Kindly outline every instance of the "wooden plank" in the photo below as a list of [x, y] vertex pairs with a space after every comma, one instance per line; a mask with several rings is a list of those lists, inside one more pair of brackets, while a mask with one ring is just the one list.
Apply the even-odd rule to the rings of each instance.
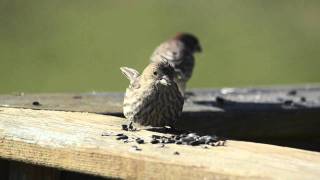
[[[262, 144], [236, 141], [228, 141], [226, 146], [212, 147], [205, 149], [199, 146], [195, 147], [191, 146], [171, 144], [161, 147], [148, 143], [139, 145], [134, 142], [125, 143], [117, 140], [115, 136], [101, 136], [102, 133], [124, 133], [130, 137], [143, 137], [147, 143], [152, 134], [165, 135], [160, 133], [145, 131], [132, 132], [122, 131], [120, 125], [125, 119], [110, 116], [87, 113], [37, 110], [6, 108], [0, 108], [0, 158], [11, 159], [34, 164], [103, 176], [134, 179], [223, 179], [317, 179], [320, 175], [320, 153]], [[131, 145], [137, 145], [142, 151], [134, 150]], [[178, 151], [180, 155], [173, 154]]]
[[[244, 88], [200, 89], [191, 91], [192, 95], [185, 102], [183, 117], [178, 123], [178, 128], [186, 129], [200, 133], [215, 133], [221, 136], [243, 140], [249, 140], [254, 141], [266, 139], [288, 139], [293, 140], [318, 139], [320, 135], [318, 128], [320, 125], [320, 85], [306, 85], [302, 86], [292, 86], [261, 88]], [[0, 106], [5, 107], [17, 107], [37, 109], [90, 112], [113, 115], [122, 116], [122, 105], [123, 93], [84, 93], [82, 94], [28, 94], [4, 95], [0, 96]]]
[[61, 93], [49, 94], [45, 93], [37, 94], [25, 94], [17, 93], [19, 94], [7, 95], [0, 95], [0, 107], [14, 107], [34, 109], [55, 110], [70, 111], [87, 112], [91, 112], [103, 114], [113, 114], [122, 115], [122, 107], [123, 93], [81, 93], [77, 94], [69, 93]]
[[[244, 112], [261, 111], [284, 111], [296, 109], [320, 109], [320, 85], [303, 85], [299, 86], [279, 86], [271, 87], [249, 88], [233, 88], [211, 89], [194, 89], [189, 92], [189, 98], [185, 101], [184, 112], [214, 112], [218, 113], [225, 112], [235, 112], [240, 111]], [[0, 95], [0, 107], [16, 107], [33, 109], [56, 110], [69, 111], [90, 112], [104, 114], [122, 114], [123, 93], [101, 93], [94, 92], [90, 93], [46, 93], [34, 94], [16, 93], [9, 95]], [[226, 101], [222, 104], [216, 101], [216, 97], [223, 97]], [[283, 103], [286, 100], [290, 100], [295, 103], [287, 105]], [[294, 95], [289, 95], [294, 91]], [[305, 102], [300, 98], [305, 99]]]

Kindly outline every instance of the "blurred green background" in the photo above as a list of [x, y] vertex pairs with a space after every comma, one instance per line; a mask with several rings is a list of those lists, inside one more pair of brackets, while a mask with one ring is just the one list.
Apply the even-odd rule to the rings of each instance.
[[149, 57], [156, 46], [179, 31], [191, 32], [198, 36], [205, 52], [197, 55], [196, 69], [189, 84], [191, 88], [202, 87], [245, 86], [320, 82], [320, 1], [289, 0], [285, 1], [273, 0], [223, 0], [219, 1], [205, 0], [189, 0], [181, 1], [161, 0], [145, 0], [141, 1], [133, 0], [70, 0], [66, 1], [58, 0], [0, 0], [0, 93], [21, 92], [73, 92], [98, 91], [124, 91], [129, 83], [120, 72], [119, 67], [123, 65], [141, 70], [146, 66]]

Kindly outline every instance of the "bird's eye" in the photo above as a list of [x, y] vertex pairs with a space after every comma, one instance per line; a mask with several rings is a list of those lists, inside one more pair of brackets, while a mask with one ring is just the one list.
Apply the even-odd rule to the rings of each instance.
[[157, 72], [157, 71], [154, 71], [153, 73], [156, 77], [158, 73]]

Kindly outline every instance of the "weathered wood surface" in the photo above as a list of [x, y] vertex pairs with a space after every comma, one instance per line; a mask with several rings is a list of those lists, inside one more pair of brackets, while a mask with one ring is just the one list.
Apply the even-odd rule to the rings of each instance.
[[[272, 87], [250, 88], [233, 88], [211, 89], [195, 89], [189, 92], [189, 96], [185, 103], [184, 112], [235, 112], [240, 111], [244, 112], [261, 111], [284, 111], [296, 109], [320, 109], [320, 85], [302, 85], [300, 86], [286, 86]], [[14, 93], [10, 95], [0, 95], [0, 107], [16, 107], [33, 109], [56, 110], [69, 111], [90, 112], [104, 114], [122, 114], [123, 93], [101, 93], [94, 92], [90, 93], [70, 93], [36, 94]], [[216, 101], [216, 97], [223, 97], [226, 101], [222, 104]], [[285, 104], [284, 100], [290, 100], [294, 103]], [[39, 101], [40, 105], [32, 104]]]
[[[318, 128], [320, 125], [320, 85], [307, 85], [303, 86], [274, 87], [266, 88], [242, 88], [234, 89], [230, 88], [201, 90], [195, 90], [191, 91], [192, 95], [187, 99], [185, 103], [183, 116], [177, 125], [177, 127], [201, 133], [215, 133], [221, 136], [245, 140], [270, 139], [288, 139], [303, 140], [309, 138], [318, 139], [320, 135]], [[96, 93], [74, 94], [20, 94], [13, 95], [4, 95], [0, 96], [0, 106], [5, 107], [16, 107], [38, 109], [90, 112], [113, 115], [122, 116], [122, 105], [123, 93]], [[218, 99], [216, 98], [221, 96], [224, 100]]]
[[[123, 178], [154, 179], [267, 179], [317, 179], [320, 175], [320, 153], [276, 146], [238, 141], [228, 141], [226, 146], [205, 148], [171, 144], [161, 148], [157, 145], [147, 144], [138, 145], [134, 142], [125, 143], [117, 140], [115, 136], [101, 136], [102, 133], [123, 133], [129, 136], [142, 137], [147, 141], [152, 134], [165, 135], [159, 133], [144, 131], [133, 132], [121, 131], [120, 124], [124, 122], [124, 118], [88, 113], [37, 110], [6, 108], [0, 108], [0, 157], [35, 164], [98, 175]], [[135, 151], [131, 145], [137, 145], [142, 151]], [[177, 151], [181, 155], [173, 155]]]

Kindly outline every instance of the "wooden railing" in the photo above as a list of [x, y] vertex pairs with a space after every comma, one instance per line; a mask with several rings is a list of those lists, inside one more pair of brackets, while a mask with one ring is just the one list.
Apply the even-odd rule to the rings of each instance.
[[[201, 134], [216, 134], [228, 139], [225, 146], [194, 146], [171, 144], [162, 145], [149, 143], [152, 135], [171, 136], [162, 133], [143, 130], [135, 132], [121, 130], [121, 126], [125, 121], [121, 114], [122, 93], [53, 94], [24, 94], [4, 95], [0, 96], [0, 156], [1, 178], [6, 179], [22, 179], [26, 177], [30, 179], [64, 179], [74, 177], [98, 178], [82, 175], [75, 175], [70, 172], [76, 172], [103, 177], [143, 179], [273, 179], [317, 179], [320, 175], [319, 131], [320, 119], [320, 85], [306, 86], [262, 88], [207, 90], [195, 90], [190, 93], [184, 108], [183, 118], [178, 123], [178, 128], [187, 130]], [[129, 137], [130, 141], [118, 140], [116, 135], [121, 133]], [[145, 144], [139, 144], [134, 140], [137, 136], [145, 140]], [[300, 149], [257, 143], [255, 142], [284, 145]]]

